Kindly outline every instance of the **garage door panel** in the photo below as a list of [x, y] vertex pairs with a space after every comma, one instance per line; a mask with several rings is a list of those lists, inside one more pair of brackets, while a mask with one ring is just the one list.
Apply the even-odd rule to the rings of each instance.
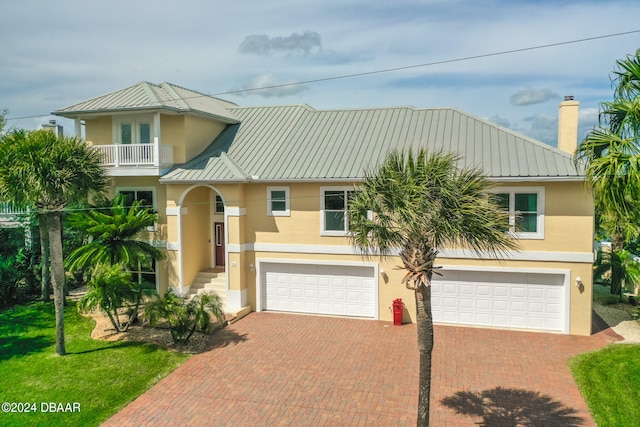
[[551, 288], [553, 289], [547, 289], [547, 299], [555, 300], [559, 300], [563, 295], [562, 294], [563, 290], [561, 289], [555, 289]]
[[442, 299], [442, 305], [445, 309], [456, 308], [457, 308], [457, 298], [447, 296]]
[[524, 313], [526, 309], [526, 303], [523, 301], [514, 301], [512, 300], [509, 305], [510, 306], [510, 310], [515, 313]]
[[434, 277], [432, 284], [432, 306], [434, 321], [439, 322], [493, 326], [507, 328], [552, 330], [564, 331], [566, 311], [564, 274], [542, 273], [500, 272], [442, 271], [442, 276]]
[[511, 289], [511, 297], [514, 298], [526, 298], [527, 292], [527, 288], [523, 286], [513, 286]]
[[474, 300], [473, 298], [469, 298], [461, 297], [459, 300], [459, 307], [465, 309], [473, 309], [475, 304], [474, 305]]
[[364, 317], [377, 317], [377, 308], [376, 303], [377, 285], [374, 268], [357, 266], [271, 263], [262, 263], [261, 268], [264, 272], [261, 285], [264, 292], [263, 299], [265, 310], [273, 310], [320, 314], [341, 315]]
[[492, 303], [491, 299], [485, 298], [480, 298], [476, 300], [476, 307], [478, 310], [482, 310], [487, 311], [491, 309], [491, 303]]
[[562, 313], [562, 308], [561, 304], [547, 303], [546, 306], [546, 312], [550, 314], [558, 315]]
[[475, 324], [485, 326], [491, 325], [491, 314], [487, 312], [488, 313], [476, 313], [474, 317], [475, 321], [471, 324]]
[[508, 301], [506, 300], [494, 300], [492, 306], [493, 310], [496, 311], [508, 311]]
[[495, 326], [500, 326], [504, 327], [509, 326], [509, 318], [508, 314], [504, 313], [505, 314], [493, 314], [492, 319], [492, 324]]
[[527, 304], [527, 308], [528, 312], [534, 315], [540, 314], [544, 314], [544, 304], [540, 302], [530, 302]]
[[442, 321], [445, 322], [456, 323], [458, 319], [457, 312], [455, 311], [447, 310], [443, 310], [442, 313]]
[[443, 285], [442, 290], [444, 295], [457, 295], [457, 283], [445, 282]]
[[475, 318], [472, 312], [460, 312], [458, 318], [458, 322], [464, 324], [472, 324], [475, 322]]
[[502, 298], [506, 298], [509, 294], [509, 287], [508, 287], [504, 285], [495, 285], [493, 288], [493, 296], [495, 297]]
[[513, 314], [509, 316], [509, 324], [511, 327], [520, 328], [526, 328], [527, 326], [526, 320], [525, 316]]
[[488, 297], [491, 296], [491, 286], [487, 285], [480, 284], [476, 284], [476, 294], [479, 296], [484, 296]]
[[540, 287], [535, 286], [537, 287], [531, 287], [530, 286], [528, 295], [529, 299], [536, 299], [543, 300], [545, 297], [545, 289]]
[[473, 284], [465, 283], [461, 283], [458, 290], [460, 295], [465, 296], [465, 295], [469, 295], [473, 296], [475, 293], [475, 288]]

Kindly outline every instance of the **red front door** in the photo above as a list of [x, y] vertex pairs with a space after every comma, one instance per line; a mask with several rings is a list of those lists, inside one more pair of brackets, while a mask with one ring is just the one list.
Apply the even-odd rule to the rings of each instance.
[[224, 223], [220, 222], [215, 222], [214, 225], [215, 252], [215, 262], [216, 266], [225, 266], [225, 242]]

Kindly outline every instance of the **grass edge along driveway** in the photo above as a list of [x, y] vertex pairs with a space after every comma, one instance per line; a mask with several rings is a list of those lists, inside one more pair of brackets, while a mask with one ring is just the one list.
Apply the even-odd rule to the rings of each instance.
[[596, 351], [585, 353], [576, 356], [569, 361], [569, 367], [593, 417], [598, 426], [637, 426], [640, 419], [640, 345], [624, 344], [612, 344]]
[[96, 426], [117, 412], [188, 359], [188, 355], [172, 352], [153, 345], [128, 341], [112, 342], [93, 340], [90, 335], [95, 323], [92, 319], [79, 315], [74, 304], [65, 307], [65, 325], [67, 356], [55, 356], [55, 321], [53, 304], [39, 302], [0, 310], [0, 402], [3, 406], [0, 415], [0, 426], [31, 425], [64, 426], [75, 425]]

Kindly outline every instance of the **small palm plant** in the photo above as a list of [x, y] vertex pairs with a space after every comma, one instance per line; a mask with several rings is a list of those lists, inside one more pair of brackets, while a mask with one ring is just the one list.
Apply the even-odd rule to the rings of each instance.
[[130, 273], [125, 270], [125, 266], [121, 264], [110, 265], [106, 263], [99, 263], [92, 270], [87, 284], [88, 292], [78, 303], [78, 309], [82, 312], [89, 312], [97, 307], [107, 315], [116, 332], [123, 332], [127, 330], [131, 320], [124, 323], [120, 322], [120, 318], [118, 310], [128, 303], [136, 301], [137, 297], [135, 290], [135, 286]]
[[224, 321], [224, 314], [221, 301], [219, 296], [215, 294], [208, 294], [198, 295], [189, 300], [176, 294], [169, 290], [162, 299], [157, 299], [146, 305], [144, 312], [144, 316], [149, 322], [151, 326], [156, 326], [160, 320], [164, 320], [169, 328], [174, 343], [179, 343], [183, 344], [188, 341], [196, 330], [206, 333], [210, 331], [212, 314], [218, 322]]
[[[636, 285], [640, 284], [640, 262], [637, 261], [637, 256], [625, 249], [614, 251], [604, 251], [600, 249], [597, 254], [596, 260], [594, 264], [594, 278], [599, 281], [604, 282], [610, 285], [615, 281], [619, 282], [621, 285], [615, 294], [619, 300], [622, 295], [622, 291], [626, 289], [629, 292], [634, 293]], [[615, 275], [619, 275], [619, 277], [612, 277]]]

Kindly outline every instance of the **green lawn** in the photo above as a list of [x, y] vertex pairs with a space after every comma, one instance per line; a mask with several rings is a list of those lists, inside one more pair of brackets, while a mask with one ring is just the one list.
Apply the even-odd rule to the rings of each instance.
[[[66, 356], [55, 356], [54, 304], [35, 303], [0, 311], [0, 402], [16, 403], [13, 409], [20, 409], [26, 403], [34, 413], [5, 413], [6, 406], [0, 414], [0, 426], [40, 425], [55, 426], [96, 426], [119, 410], [186, 360], [190, 356], [172, 352], [149, 344], [126, 342], [106, 342], [93, 340], [90, 335], [95, 322], [78, 314], [74, 305], [67, 307], [65, 314]], [[52, 412], [50, 402], [55, 403], [55, 409], [76, 409], [81, 411], [68, 413]]]
[[640, 422], [640, 345], [617, 344], [608, 346], [598, 351], [581, 354], [570, 360], [569, 365], [594, 419], [599, 427], [637, 426]]

